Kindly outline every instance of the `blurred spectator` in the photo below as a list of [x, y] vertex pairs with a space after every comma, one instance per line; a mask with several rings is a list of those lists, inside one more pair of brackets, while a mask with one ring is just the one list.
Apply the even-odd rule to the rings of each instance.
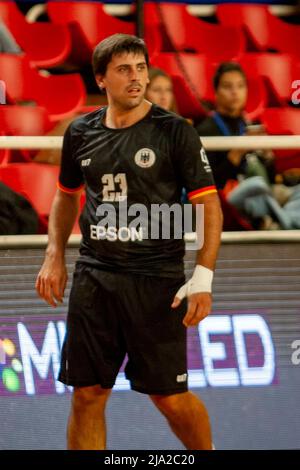
[[[213, 80], [216, 102], [216, 111], [197, 126], [197, 130], [200, 136], [230, 136], [253, 135], [263, 133], [260, 129], [255, 130], [246, 119], [244, 111], [247, 100], [248, 89], [246, 76], [240, 65], [232, 62], [227, 62], [221, 64], [217, 70]], [[248, 158], [249, 153], [245, 150], [234, 149], [234, 150], [218, 152], [208, 152], [210, 162], [213, 169], [216, 184], [218, 188], [224, 189], [229, 180], [238, 180], [240, 176], [251, 170], [253, 173], [254, 152], [250, 152], [252, 158]], [[257, 155], [263, 162], [260, 166], [259, 162], [256, 171], [260, 173], [268, 182], [274, 178], [273, 171], [273, 166], [271, 160], [271, 155], [261, 152]], [[270, 162], [269, 169], [267, 162]]]
[[[279, 192], [274, 190], [275, 174], [272, 151], [252, 151], [233, 149], [228, 151], [211, 151], [207, 152], [218, 189], [222, 190], [229, 203], [239, 210], [241, 214], [247, 216], [254, 228], [267, 229], [284, 228], [282, 229], [300, 228], [300, 198], [298, 198], [298, 188], [295, 188], [288, 198], [286, 202], [290, 202], [295, 196], [297, 201], [293, 206], [293, 210], [289, 211], [288, 203], [281, 207], [275, 197]], [[216, 111], [196, 127], [200, 136], [224, 136], [257, 135], [265, 134], [262, 126], [254, 126], [246, 119], [244, 111], [248, 93], [247, 80], [245, 74], [240, 65], [232, 62], [226, 62], [219, 65], [213, 80], [216, 102]], [[299, 211], [298, 216], [295, 211], [295, 204]]]
[[171, 77], [167, 73], [162, 70], [158, 68], [149, 68], [149, 79], [150, 81], [147, 88], [145, 97], [151, 102], [158, 105], [164, 109], [170, 111], [177, 112], [175, 97], [173, 91], [173, 86]]
[[0, 53], [4, 53], [19, 54], [22, 52], [21, 49], [16, 42], [14, 38], [4, 23], [0, 20]]

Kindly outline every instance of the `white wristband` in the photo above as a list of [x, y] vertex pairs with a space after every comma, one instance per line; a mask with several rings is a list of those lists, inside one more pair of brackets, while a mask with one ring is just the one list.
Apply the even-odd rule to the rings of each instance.
[[185, 297], [187, 297], [192, 294], [203, 292], [208, 292], [210, 293], [212, 289], [213, 271], [201, 265], [196, 265], [192, 278], [180, 288], [176, 294], [176, 298], [177, 297], [182, 300]]
[[201, 265], [196, 265], [192, 278], [190, 279], [191, 283], [190, 289], [190, 293], [203, 292], [211, 292], [212, 289], [213, 271]]

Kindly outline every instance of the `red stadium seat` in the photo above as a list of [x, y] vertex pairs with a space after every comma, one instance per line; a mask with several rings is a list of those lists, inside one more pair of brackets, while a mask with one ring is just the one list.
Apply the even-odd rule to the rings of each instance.
[[299, 43], [300, 33], [300, 26], [286, 23], [273, 15], [270, 19], [270, 26], [272, 33], [273, 31], [272, 37], [271, 48], [277, 50], [282, 53], [287, 53], [292, 54], [298, 58], [299, 61], [300, 57]]
[[150, 58], [164, 50], [162, 43], [162, 37], [159, 30], [160, 29], [155, 26], [156, 25], [150, 24], [145, 27], [144, 28], [144, 40], [147, 46], [148, 53]]
[[[48, 223], [48, 219], [51, 207], [57, 188], [57, 182], [59, 174], [59, 166], [36, 163], [11, 163], [8, 165], [0, 165], [0, 180], [15, 191], [21, 194], [29, 200], [39, 216], [39, 233], [47, 233]], [[85, 192], [82, 191], [80, 201], [80, 213], [85, 203]], [[80, 233], [80, 230], [77, 217], [72, 233]]]
[[295, 135], [300, 135], [300, 109], [295, 109], [285, 107], [287, 108], [270, 108], [266, 109], [262, 115], [262, 120], [266, 126], [269, 133], [277, 135], [282, 135], [286, 134]]
[[[215, 100], [212, 82], [216, 67], [203, 54], [173, 53], [162, 53], [153, 57], [152, 64], [164, 70], [172, 76], [175, 94], [179, 113], [186, 117], [200, 118], [207, 114], [207, 108], [203, 102], [207, 102], [212, 106]], [[247, 73], [248, 79], [248, 99], [246, 107], [246, 111], [249, 119], [257, 119], [265, 108], [266, 102], [266, 94], [263, 80], [251, 72]]]
[[48, 114], [45, 108], [36, 106], [5, 105], [1, 105], [0, 108], [0, 127], [3, 132], [4, 130], [5, 135], [13, 135], [34, 136], [43, 135], [51, 129], [52, 125], [50, 122]]
[[53, 199], [56, 192], [56, 184], [59, 172], [59, 167], [45, 164], [27, 163], [12, 163], [12, 164], [0, 166], [0, 180], [15, 191], [20, 193], [28, 199], [39, 215], [40, 227], [40, 231], [45, 233], [47, 228], [47, 223], [50, 210]]
[[[38, 214], [39, 218], [39, 233], [47, 233], [48, 223], [48, 219], [51, 207], [57, 188], [57, 183], [59, 172], [59, 167], [53, 165], [33, 163], [10, 163], [12, 164], [0, 166], [0, 180], [15, 191], [21, 194], [28, 199]], [[80, 213], [85, 203], [85, 193], [82, 191], [80, 201]], [[80, 230], [77, 217], [72, 233], [80, 233]]]
[[148, 47], [153, 37], [156, 45], [153, 52], [157, 53], [169, 51], [174, 51], [174, 49], [168, 38], [168, 36], [165, 28], [161, 21], [160, 15], [157, 3], [153, 2], [144, 2], [144, 32], [145, 40]]
[[71, 33], [73, 46], [71, 58], [77, 63], [90, 63], [92, 52], [95, 46], [102, 40], [108, 36], [115, 33], [120, 33], [135, 34], [135, 25], [131, 22], [122, 21], [110, 15], [105, 12], [102, 4], [97, 2], [79, 1], [47, 1], [47, 11], [49, 16], [53, 22], [62, 25], [69, 25]]
[[[36, 136], [43, 135], [51, 129], [53, 125], [50, 122], [48, 114], [45, 108], [30, 106], [6, 105], [2, 105], [0, 108], [0, 128], [5, 136]], [[3, 155], [1, 163], [6, 163], [14, 161], [31, 161], [31, 152], [26, 150], [6, 150], [5, 156]]]
[[176, 102], [179, 114], [185, 117], [193, 120], [197, 120], [206, 116], [208, 111], [203, 105], [203, 104], [192, 91], [182, 76], [178, 75], [171, 75]]
[[157, 67], [167, 72], [172, 78], [175, 95], [179, 113], [183, 116], [193, 119], [203, 118], [208, 113], [209, 109], [206, 109], [204, 101], [213, 101], [213, 90], [210, 82], [207, 78], [210, 74], [212, 68], [207, 59], [204, 55], [183, 53], [162, 53], [153, 57], [151, 62], [153, 66]]
[[44, 22], [28, 23], [14, 1], [0, 1], [0, 18], [6, 25], [23, 51], [27, 54], [28, 58], [33, 65], [45, 68], [54, 66], [63, 62], [69, 54], [71, 49], [71, 38], [68, 28], [64, 25], [60, 25]]
[[247, 117], [251, 120], [255, 120], [259, 118], [265, 109], [267, 102], [267, 95], [265, 85], [262, 78], [253, 74], [254, 75], [247, 74], [248, 90], [248, 97], [246, 105], [246, 109]]
[[278, 18], [271, 13], [267, 5], [250, 5], [228, 4], [217, 5], [217, 16], [222, 25], [230, 26], [243, 27], [245, 31], [248, 42], [248, 49], [260, 51], [276, 50], [280, 52], [293, 54], [300, 56], [299, 46], [300, 30], [300, 26], [289, 24]]
[[[238, 59], [244, 51], [245, 47], [244, 37], [241, 29], [239, 28], [216, 25], [199, 19], [189, 13], [185, 5], [180, 4], [164, 3], [152, 3], [145, 3], [145, 16], [149, 18], [145, 20], [145, 27], [150, 24], [152, 19], [154, 25], [158, 27], [163, 38], [162, 43], [167, 51], [180, 51], [204, 53], [212, 60], [218, 62], [228, 60]], [[167, 35], [167, 39], [163, 37]]]
[[293, 92], [292, 83], [300, 77], [300, 63], [295, 62], [293, 56], [286, 54], [256, 53], [249, 53], [244, 55], [240, 61], [241, 64], [247, 74], [255, 74], [264, 78], [268, 92], [268, 102], [269, 106], [283, 106], [291, 101], [291, 97]]
[[7, 101], [13, 104], [26, 101], [33, 102], [40, 106], [45, 107], [49, 115], [50, 121], [54, 122], [70, 116], [76, 112], [80, 111], [86, 100], [86, 93], [84, 84], [79, 74], [54, 75], [46, 76], [39, 73], [34, 67], [30, 66], [28, 59], [24, 56], [20, 56], [12, 54], [0, 54], [0, 79], [6, 82]]
[[[300, 110], [291, 108], [267, 108], [262, 115], [261, 120], [265, 127], [268, 134], [273, 135], [300, 135]], [[276, 164], [276, 168], [279, 173], [290, 168], [300, 168], [300, 151], [294, 150], [278, 150], [274, 151], [276, 158], [275, 162]]]
[[208, 58], [203, 54], [181, 53], [162, 53], [153, 57], [151, 63], [155, 66], [161, 68], [171, 75], [182, 76], [186, 83], [192, 90], [194, 89], [199, 96], [203, 99], [213, 101], [214, 97], [214, 93], [212, 85], [212, 79], [214, 68]]

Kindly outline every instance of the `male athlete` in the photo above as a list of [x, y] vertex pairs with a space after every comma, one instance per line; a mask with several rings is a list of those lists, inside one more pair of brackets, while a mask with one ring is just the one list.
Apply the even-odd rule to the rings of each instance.
[[[77, 262], [70, 296], [66, 338], [63, 347], [59, 380], [74, 387], [71, 410], [68, 426], [68, 449], [106, 449], [105, 407], [120, 367], [127, 352], [128, 360], [125, 371], [133, 390], [148, 394], [153, 402], [166, 418], [171, 428], [187, 449], [211, 449], [212, 442], [208, 414], [204, 405], [187, 387], [186, 340], [186, 327], [197, 324], [210, 313], [211, 305], [211, 284], [220, 238], [222, 219], [218, 198], [207, 160], [196, 131], [182, 118], [146, 101], [144, 95], [148, 79], [148, 54], [144, 42], [134, 36], [118, 34], [107, 38], [96, 46], [93, 56], [93, 67], [98, 86], [107, 93], [108, 106], [76, 119], [65, 133], [58, 190], [54, 200], [49, 223], [49, 240], [45, 260], [37, 279], [36, 286], [39, 295], [54, 307], [62, 300], [67, 279], [64, 255], [66, 244], [77, 214], [81, 189], [85, 185], [86, 203], [80, 222], [83, 237]], [[180, 204], [181, 188], [185, 187], [192, 202], [204, 204], [205, 219], [204, 224], [205, 236], [204, 245], [197, 255], [197, 264], [191, 280], [185, 284], [183, 265], [184, 239], [156, 237], [146, 236], [140, 227], [131, 232], [122, 217], [116, 222], [112, 213], [120, 214], [122, 204], [127, 204], [128, 213], [141, 205], [149, 211], [154, 204]]]

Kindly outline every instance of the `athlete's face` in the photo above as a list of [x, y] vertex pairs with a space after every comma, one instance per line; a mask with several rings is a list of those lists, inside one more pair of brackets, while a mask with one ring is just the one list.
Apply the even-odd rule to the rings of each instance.
[[247, 85], [246, 81], [244, 77], [240, 72], [236, 71], [230, 71], [232, 72], [227, 72], [222, 75], [216, 92], [216, 101], [218, 110], [219, 110], [225, 113], [233, 114], [237, 114], [237, 115], [243, 111], [245, 107], [247, 99]]
[[146, 95], [147, 99], [153, 103], [158, 105], [167, 110], [171, 110], [174, 98], [172, 84], [171, 80], [167, 77], [161, 75], [156, 77], [152, 80], [147, 88]]
[[123, 53], [122, 54], [114, 55], [108, 65], [104, 76], [97, 75], [96, 78], [98, 84], [101, 89], [105, 88], [109, 105], [115, 105], [125, 110], [134, 108], [140, 105], [144, 98], [146, 87], [149, 82], [148, 73], [148, 68], [143, 54]]

